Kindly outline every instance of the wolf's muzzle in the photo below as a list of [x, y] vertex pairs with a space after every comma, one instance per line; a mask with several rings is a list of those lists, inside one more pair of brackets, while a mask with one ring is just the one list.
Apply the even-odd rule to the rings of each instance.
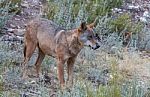
[[100, 46], [97, 42], [95, 47], [92, 47], [93, 50], [95, 50], [99, 48]]

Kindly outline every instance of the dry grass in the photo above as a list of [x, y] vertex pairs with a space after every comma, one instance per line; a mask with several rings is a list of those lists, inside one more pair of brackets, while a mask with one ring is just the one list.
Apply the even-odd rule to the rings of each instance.
[[149, 81], [150, 79], [150, 67], [149, 69], [150, 65], [150, 57], [145, 57], [149, 55], [141, 55], [140, 57], [140, 52], [136, 52], [136, 51], [134, 52], [124, 52], [124, 60], [120, 60], [118, 61], [119, 63], [119, 68], [122, 73], [127, 75], [129, 78], [129, 76], [133, 78], [135, 76], [136, 76], [140, 79], [142, 80]]
[[[15, 66], [19, 63], [22, 62], [23, 56], [22, 50], [23, 50], [19, 43], [16, 47], [17, 50], [10, 50], [11, 47], [1, 42], [1, 47], [0, 51], [1, 57], [1, 65], [0, 63], [2, 73], [0, 74], [1, 78], [0, 83], [2, 84], [3, 82], [3, 87], [1, 87], [7, 91], [2, 91], [0, 92], [3, 96], [1, 97], [20, 97], [17, 95], [29, 95], [32, 97], [37, 97], [38, 94], [39, 96], [40, 97], [49, 97], [49, 95], [53, 95], [55, 97], [77, 97], [77, 96], [74, 95], [78, 95], [78, 97], [126, 97], [133, 97], [130, 95], [138, 95], [136, 91], [141, 91], [140, 95], [144, 95], [144, 94], [149, 86], [150, 76], [150, 71], [149, 67], [150, 63], [150, 56], [149, 58], [147, 54], [144, 54], [140, 52], [135, 51], [131, 52], [119, 52], [123, 55], [123, 59], [118, 58], [116, 55], [109, 54], [100, 50], [95, 51], [91, 50], [88, 48], [83, 49], [83, 50], [77, 60], [74, 69], [75, 76], [74, 79], [74, 83], [75, 83], [72, 89], [71, 89], [69, 93], [66, 89], [63, 95], [61, 91], [59, 88], [57, 77], [57, 73], [56, 64], [54, 59], [50, 57], [46, 57], [43, 63], [42, 64], [42, 73], [41, 71], [42, 77], [46, 72], [51, 79], [50, 82], [51, 84], [43, 82], [43, 78], [37, 79], [31, 78], [25, 83], [21, 80], [19, 76], [20, 76], [21, 67]], [[30, 66], [31, 65], [35, 62], [36, 52], [30, 62]], [[29, 70], [29, 71], [31, 75], [34, 73], [31, 71], [33, 68]], [[33, 84], [32, 81], [36, 81], [36, 84]], [[133, 96], [136, 97], [143, 97], [141, 96]], [[38, 91], [34, 91], [35, 88]], [[129, 91], [133, 91], [130, 94]], [[16, 95], [14, 96], [9, 96], [11, 95]], [[125, 95], [127, 96], [123, 96], [123, 94]], [[107, 96], [110, 95], [112, 96]]]

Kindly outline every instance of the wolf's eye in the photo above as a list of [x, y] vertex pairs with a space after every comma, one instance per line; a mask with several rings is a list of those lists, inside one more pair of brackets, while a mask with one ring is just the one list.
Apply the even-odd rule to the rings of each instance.
[[89, 41], [91, 38], [92, 40], [92, 35], [87, 37]]

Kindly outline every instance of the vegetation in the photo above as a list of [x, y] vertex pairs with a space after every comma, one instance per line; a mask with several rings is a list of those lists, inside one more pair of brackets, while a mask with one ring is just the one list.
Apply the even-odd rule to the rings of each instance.
[[19, 14], [21, 10], [20, 3], [21, 5], [21, 0], [1, 0], [0, 3], [0, 29], [4, 26], [7, 20], [11, 17], [16, 14]]
[[[84, 20], [85, 16], [88, 23], [89, 22], [93, 22], [94, 19], [98, 16], [105, 16], [107, 14], [111, 14], [111, 9], [117, 7], [121, 6], [123, 2], [121, 1], [123, 0], [89, 0], [91, 1], [87, 0], [82, 1], [80, 0], [58, 0], [54, 1], [52, 0], [48, 0], [49, 2], [48, 1], [48, 6], [46, 10], [47, 16], [50, 19], [56, 18], [54, 17], [57, 16], [61, 15], [62, 17], [59, 18], [65, 19], [71, 18], [71, 22], [75, 22], [77, 17], [81, 17], [81, 20]], [[62, 18], [64, 16], [68, 16], [68, 18], [66, 17], [67, 18]]]
[[[42, 68], [42, 75], [47, 74], [51, 77], [50, 83], [45, 83], [43, 78], [41, 78], [37, 81], [37, 79], [32, 79], [36, 81], [36, 83], [32, 83], [32, 80], [26, 83], [22, 82], [20, 78], [21, 71], [21, 67], [19, 66], [23, 60], [23, 45], [19, 43], [13, 42], [6, 42], [0, 41], [0, 97], [21, 97], [29, 97], [66, 97], [149, 97], [149, 91], [148, 89], [150, 84], [148, 79], [149, 75], [150, 59], [138, 50], [141, 48], [145, 50], [148, 46], [150, 29], [140, 22], [134, 22], [131, 17], [132, 13], [126, 13], [120, 14], [116, 13], [112, 13], [111, 9], [122, 6], [124, 0], [47, 0], [46, 6], [43, 8], [44, 12], [43, 17], [50, 19], [54, 21], [58, 24], [68, 29], [74, 28], [79, 26], [82, 21], [93, 22], [97, 17], [97, 24], [94, 31], [100, 35], [102, 39], [102, 43], [100, 48], [96, 51], [91, 50], [86, 47], [82, 50], [75, 64], [74, 73], [74, 85], [72, 88], [63, 90], [59, 89], [58, 84], [56, 66], [55, 60], [50, 57], [46, 57], [43, 63]], [[0, 0], [0, 30], [4, 26], [7, 20], [12, 16], [20, 13], [21, 9], [21, 0]], [[123, 40], [123, 34], [128, 31], [133, 33], [128, 52], [124, 52], [122, 44]], [[29, 64], [33, 64], [36, 56], [36, 52], [35, 54]], [[32, 69], [30, 72], [33, 73]]]

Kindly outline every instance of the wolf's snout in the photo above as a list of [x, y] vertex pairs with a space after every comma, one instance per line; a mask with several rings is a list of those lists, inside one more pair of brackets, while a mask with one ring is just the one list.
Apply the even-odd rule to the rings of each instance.
[[97, 42], [95, 47], [92, 47], [93, 50], [95, 50], [99, 48], [100, 46]]
[[100, 46], [97, 42], [96, 44], [96, 48], [97, 50]]

